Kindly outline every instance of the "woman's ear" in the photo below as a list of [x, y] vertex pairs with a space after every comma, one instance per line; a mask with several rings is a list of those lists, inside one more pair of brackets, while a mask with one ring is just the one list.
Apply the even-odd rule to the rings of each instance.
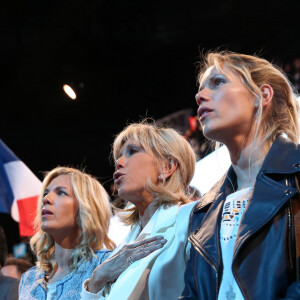
[[169, 178], [174, 172], [177, 168], [178, 166], [178, 162], [176, 160], [172, 159], [167, 159], [164, 164], [163, 169], [158, 176], [158, 180], [159, 178], [160, 180]]
[[262, 96], [262, 107], [265, 108], [269, 106], [273, 98], [273, 96], [274, 92], [272, 87], [268, 84], [263, 84], [260, 88]]

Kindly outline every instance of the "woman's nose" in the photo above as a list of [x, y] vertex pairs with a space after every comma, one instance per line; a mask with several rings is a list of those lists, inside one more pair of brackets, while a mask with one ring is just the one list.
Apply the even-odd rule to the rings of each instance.
[[196, 102], [199, 107], [203, 101], [209, 101], [209, 97], [207, 92], [205, 90], [207, 89], [204, 89], [200, 91], [199, 90], [195, 97]]
[[42, 202], [45, 206], [45, 204], [50, 204], [52, 200], [51, 198], [51, 194], [50, 196], [48, 192], [44, 197], [43, 196]]
[[115, 166], [116, 170], [120, 170], [119, 169], [124, 167], [125, 163], [124, 165], [124, 155], [123, 155], [116, 161]]

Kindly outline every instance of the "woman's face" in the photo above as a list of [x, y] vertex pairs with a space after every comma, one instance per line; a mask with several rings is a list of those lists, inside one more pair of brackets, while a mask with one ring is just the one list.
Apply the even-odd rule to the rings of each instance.
[[223, 74], [219, 72], [215, 67], [208, 68], [201, 81], [199, 90], [196, 96], [196, 101], [199, 107], [198, 110], [198, 116], [203, 129], [203, 133], [207, 138], [221, 142], [227, 145], [233, 139], [238, 139], [244, 142], [250, 131], [253, 118], [257, 109], [254, 105], [254, 97], [241, 81], [238, 76], [225, 66], [223, 70]]
[[77, 232], [77, 221], [78, 209], [79, 205], [72, 188], [70, 176], [66, 175], [59, 175], [51, 181], [45, 190], [43, 200], [41, 214], [41, 229], [50, 234], [56, 241], [56, 238], [62, 238], [67, 235], [71, 235], [75, 232]]
[[128, 140], [121, 150], [119, 159], [116, 162], [116, 171], [114, 174], [114, 182], [120, 197], [125, 200], [129, 201], [137, 206], [138, 209], [148, 205], [151, 201], [152, 197], [145, 189], [146, 182], [149, 178], [153, 183], [157, 183], [158, 179], [157, 180], [158, 174], [157, 167], [155, 163], [153, 154], [147, 153], [141, 145], [132, 140]]

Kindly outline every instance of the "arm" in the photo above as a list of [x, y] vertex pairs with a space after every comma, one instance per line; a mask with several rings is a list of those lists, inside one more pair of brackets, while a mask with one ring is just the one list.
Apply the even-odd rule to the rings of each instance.
[[297, 281], [293, 282], [289, 287], [287, 291], [286, 295], [284, 299], [300, 299], [300, 179], [300, 175], [296, 175], [295, 178], [296, 186], [298, 190], [298, 197], [297, 199], [293, 201], [293, 213], [295, 230], [296, 240], [297, 245], [296, 248], [296, 254], [298, 255], [297, 260], [296, 266], [297, 277]]

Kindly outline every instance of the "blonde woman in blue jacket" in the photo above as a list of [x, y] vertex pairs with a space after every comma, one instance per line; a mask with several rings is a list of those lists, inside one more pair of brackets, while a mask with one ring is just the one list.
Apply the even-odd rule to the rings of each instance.
[[146, 238], [161, 235], [167, 240], [165, 246], [137, 262], [134, 254], [129, 259], [131, 266], [124, 271], [118, 271], [120, 265], [116, 265], [116, 271], [106, 268], [108, 260], [95, 269], [90, 280], [85, 281], [82, 293], [82, 299], [107, 299], [124, 300], [128, 299], [141, 300], [175, 300], [180, 294], [184, 285], [184, 277], [185, 263], [189, 254], [189, 247], [187, 239], [190, 212], [196, 202], [189, 203], [191, 197], [188, 193], [189, 184], [193, 176], [195, 165], [195, 154], [187, 141], [173, 129], [159, 128], [149, 124], [144, 123], [128, 125], [115, 139], [113, 149], [116, 170], [114, 174], [114, 180], [118, 195], [130, 204], [123, 216], [123, 221], [132, 226], [131, 231], [123, 243], [130, 243], [143, 240]]
[[298, 101], [286, 76], [269, 62], [259, 57], [229, 52], [211, 52], [204, 57], [199, 77], [199, 88], [196, 98], [199, 119], [205, 136], [210, 139], [226, 145], [229, 151], [232, 165], [222, 179], [200, 200], [191, 215], [191, 234], [189, 238], [192, 246], [185, 276], [185, 288], [180, 299], [184, 300], [203, 299], [262, 299], [266, 300], [281, 299], [300, 299], [299, 263], [300, 255], [300, 147], [298, 143], [300, 137], [298, 116], [299, 110]]
[[[115, 247], [114, 242], [107, 236], [111, 213], [109, 198], [105, 190], [97, 180], [90, 175], [73, 168], [57, 167], [48, 173], [43, 182], [41, 195], [39, 199], [36, 222], [37, 226], [37, 232], [30, 241], [32, 249], [37, 257], [37, 266], [27, 271], [22, 277], [19, 292], [19, 300], [48, 299], [79, 299], [83, 281], [91, 276], [93, 270], [109, 256], [109, 250], [103, 250], [104, 246], [110, 250]], [[122, 248], [120, 253], [115, 255], [115, 260], [111, 260], [112, 265], [122, 259], [125, 263], [119, 269], [127, 267], [125, 259], [140, 249], [141, 243]], [[150, 252], [162, 246], [159, 240], [158, 245], [150, 240], [143, 247]]]

